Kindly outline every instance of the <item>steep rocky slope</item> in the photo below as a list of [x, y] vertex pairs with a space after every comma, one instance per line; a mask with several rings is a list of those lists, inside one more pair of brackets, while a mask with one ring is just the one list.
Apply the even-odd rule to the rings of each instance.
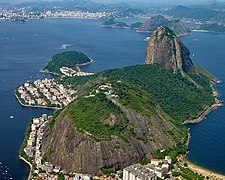
[[154, 16], [145, 21], [138, 29], [138, 31], [155, 31], [158, 27], [165, 26], [173, 30], [176, 35], [180, 35], [185, 34], [190, 32], [190, 30], [186, 27], [185, 26], [181, 21], [177, 20], [168, 20], [164, 17], [160, 15], [155, 15], [157, 16]]
[[164, 67], [173, 71], [174, 72], [179, 72], [179, 71], [187, 73], [188, 72], [193, 72], [194, 70], [194, 66], [189, 56], [190, 54], [189, 50], [188, 49], [170, 29], [166, 27], [160, 27], [155, 31], [147, 43], [146, 52], [146, 59], [145, 63], [148, 64], [158, 64]]
[[[81, 129], [74, 127], [74, 125], [70, 118], [64, 113], [61, 114], [52, 130], [46, 134], [48, 134], [43, 146], [43, 151], [48, 157], [48, 158], [53, 164], [61, 166], [65, 170], [69, 172], [76, 172], [92, 174], [93, 175], [100, 174], [102, 168], [117, 168], [125, 167], [133, 163], [151, 159], [158, 149], [166, 149], [175, 147], [177, 142], [181, 142], [184, 141], [185, 136], [177, 127], [170, 122], [170, 118], [157, 106], [157, 114], [145, 117], [138, 113], [134, 110], [117, 103], [126, 119], [128, 119], [127, 126], [121, 134], [122, 136], [114, 134], [108, 140], [104, 135], [91, 132], [83, 131]], [[111, 114], [108, 114], [108, 118], [101, 120], [105, 122], [114, 120], [117, 121], [117, 117]], [[116, 126], [110, 124], [112, 128]], [[82, 113], [87, 113], [88, 110]]]

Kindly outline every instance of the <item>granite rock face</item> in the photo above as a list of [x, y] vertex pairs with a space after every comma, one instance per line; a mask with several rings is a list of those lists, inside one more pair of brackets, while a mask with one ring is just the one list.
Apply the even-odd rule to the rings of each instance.
[[[102, 168], [118, 168], [125, 167], [143, 160], [152, 158], [158, 149], [165, 149], [174, 147], [178, 141], [182, 141], [179, 136], [179, 131], [173, 124], [168, 117], [159, 107], [157, 111], [160, 116], [143, 117], [134, 110], [118, 104], [123, 112], [129, 120], [129, 126], [133, 127], [138, 137], [145, 137], [147, 141], [145, 142], [137, 138], [132, 137], [126, 142], [117, 136], [112, 136], [110, 140], [96, 140], [92, 135], [87, 132], [81, 132], [75, 128], [69, 119], [65, 117], [59, 118], [51, 131], [46, 130], [42, 148], [43, 154], [48, 155], [48, 160], [55, 165], [60, 166], [67, 172], [87, 173], [93, 175], [99, 175]], [[176, 135], [171, 136], [170, 131], [174, 131]]]
[[190, 52], [188, 49], [179, 39], [174, 33], [173, 31], [166, 27], [160, 27], [154, 32], [149, 40], [148, 39], [146, 50], [146, 58], [145, 63], [148, 64], [158, 64], [166, 68], [167, 69], [171, 70], [175, 73], [180, 72], [182, 73], [193, 72], [195, 68], [189, 56], [190, 56]]

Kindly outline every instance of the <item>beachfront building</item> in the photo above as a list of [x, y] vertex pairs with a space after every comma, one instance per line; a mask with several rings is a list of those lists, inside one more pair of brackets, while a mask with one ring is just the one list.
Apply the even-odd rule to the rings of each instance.
[[157, 175], [153, 172], [150, 171], [150, 170], [139, 164], [135, 164], [133, 165], [132, 165], [128, 167], [123, 170], [123, 180], [157, 180]]

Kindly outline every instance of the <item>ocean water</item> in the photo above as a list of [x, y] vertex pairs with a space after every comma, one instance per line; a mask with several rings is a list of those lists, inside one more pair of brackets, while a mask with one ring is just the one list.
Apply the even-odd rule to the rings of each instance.
[[[101, 20], [64, 19], [45, 19], [41, 20], [30, 21], [23, 24], [9, 23], [1, 23], [0, 26], [0, 179], [26, 179], [28, 172], [28, 166], [18, 159], [18, 151], [22, 142], [25, 130], [29, 117], [53, 112], [50, 110], [22, 107], [17, 101], [14, 95], [14, 89], [21, 84], [27, 81], [32, 81], [40, 78], [49, 77], [49, 75], [38, 72], [51, 58], [55, 54], [66, 50], [60, 50], [61, 44], [72, 44], [67, 50], [75, 50], [82, 51], [95, 61], [94, 63], [83, 68], [84, 71], [94, 72], [98, 72], [106, 69], [115, 68], [144, 63], [146, 42], [144, 41], [145, 37], [151, 35], [144, 33], [137, 33], [133, 30], [127, 29], [113, 29], [100, 27]], [[200, 165], [225, 174], [225, 162], [223, 162], [225, 149], [224, 137], [225, 121], [224, 107], [221, 107], [208, 115], [206, 120], [198, 124], [191, 125], [191, 133], [192, 137], [190, 145], [190, 151], [189, 158]], [[183, 42], [190, 48], [194, 63], [205, 67], [215, 74], [220, 80], [225, 81], [224, 70], [225, 63], [224, 59], [225, 55], [224, 47], [225, 38], [225, 34], [197, 33], [193, 33], [190, 35], [182, 37]], [[223, 83], [217, 85], [217, 88], [221, 94], [221, 98], [224, 98], [223, 94], [225, 87]], [[9, 119], [12, 114], [14, 119]], [[127, 22], [133, 22], [131, 19]]]
[[[93, 59], [94, 63], [84, 68], [84, 70], [92, 72], [98, 72], [107, 69], [143, 63], [145, 56], [145, 43], [143, 40], [146, 34], [139, 34], [127, 29], [117, 29], [103, 28], [99, 26], [102, 21], [94, 20], [68, 19], [45, 19], [40, 21], [30, 21], [23, 24], [9, 23], [1, 23], [0, 26], [0, 180], [5, 179], [26, 179], [28, 174], [28, 169], [27, 165], [18, 159], [18, 151], [23, 140], [26, 125], [30, 117], [52, 112], [51, 110], [23, 107], [19, 104], [14, 96], [14, 91], [16, 87], [27, 81], [32, 81], [40, 78], [49, 77], [49, 75], [38, 72], [51, 58], [55, 54], [66, 50], [60, 50], [61, 44], [72, 44], [68, 50], [78, 50], [83, 52]], [[11, 114], [14, 118], [10, 119]]]
[[[188, 158], [193, 162], [199, 165], [209, 169], [220, 173], [225, 174], [225, 122], [225, 107], [223, 106], [213, 111], [207, 115], [205, 120], [200, 123], [187, 126], [190, 127], [191, 139], [189, 148], [190, 152]], [[181, 39], [188, 47], [190, 49], [193, 62], [197, 65], [203, 66], [216, 76], [216, 77], [223, 82], [214, 86], [219, 91], [219, 99], [225, 101], [225, 38], [225, 34], [221, 33], [201, 33], [195, 32], [187, 36], [182, 37]]]

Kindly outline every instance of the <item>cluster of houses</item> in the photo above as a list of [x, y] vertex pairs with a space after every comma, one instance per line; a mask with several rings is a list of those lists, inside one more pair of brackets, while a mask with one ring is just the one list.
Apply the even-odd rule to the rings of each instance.
[[161, 178], [166, 175], [169, 171], [169, 165], [172, 164], [172, 160], [170, 156], [165, 156], [165, 158], [163, 159], [151, 159], [151, 164], [146, 165], [145, 168], [149, 169], [150, 171], [155, 173], [157, 176], [157, 177]]
[[65, 75], [70, 77], [75, 76], [87, 76], [94, 75], [94, 73], [83, 72], [79, 70], [79, 69], [78, 67], [78, 71], [76, 71], [68, 67], [64, 67], [60, 68], [60, 71]]
[[[27, 145], [24, 149], [24, 151], [31, 159], [32, 157], [32, 162], [36, 164], [36, 169], [32, 171], [34, 176], [33, 180], [35, 177], [39, 179], [58, 180], [58, 175], [59, 173], [64, 174], [64, 173], [66, 174], [66, 172], [62, 171], [60, 166], [54, 166], [52, 163], [48, 162], [43, 162], [42, 152], [41, 149], [44, 132], [45, 127], [46, 127], [49, 120], [52, 116], [49, 116], [45, 114], [44, 113], [41, 117], [35, 118], [32, 119], [31, 130], [30, 135], [29, 133], [29, 138], [27, 141]], [[86, 180], [91, 180], [91, 175], [74, 174], [73, 177], [67, 176], [69, 175], [64, 175], [64, 179], [73, 180], [81, 180], [79, 179]]]
[[135, 164], [123, 169], [123, 180], [157, 180], [157, 176], [159, 178], [163, 178], [169, 171], [169, 165], [172, 164], [172, 160], [170, 156], [165, 156], [165, 159], [152, 159], [150, 164], [145, 165]]
[[42, 166], [42, 160], [41, 151], [42, 141], [44, 133], [44, 129], [46, 126], [48, 122], [48, 120], [52, 117], [45, 114], [41, 115], [43, 116], [37, 118], [33, 118], [31, 126], [31, 131], [29, 135], [29, 139], [27, 141], [27, 145], [24, 149], [24, 151], [31, 159], [32, 157], [33, 162], [36, 163], [38, 168], [41, 168]]
[[23, 105], [35, 106], [39, 106], [57, 108], [61, 108], [67, 105], [77, 98], [76, 95], [76, 91], [74, 90], [70, 87], [65, 87], [61, 84], [59, 84], [53, 79], [49, 79], [45, 78], [45, 79], [35, 81], [32, 83], [28, 83], [28, 82], [21, 86], [17, 89], [17, 95], [20, 101]]
[[112, 84], [110, 83], [106, 83], [103, 85], [99, 86], [97, 90], [96, 89], [96, 93], [102, 92], [107, 96], [111, 98], [119, 98], [119, 95], [115, 94], [113, 90]]

